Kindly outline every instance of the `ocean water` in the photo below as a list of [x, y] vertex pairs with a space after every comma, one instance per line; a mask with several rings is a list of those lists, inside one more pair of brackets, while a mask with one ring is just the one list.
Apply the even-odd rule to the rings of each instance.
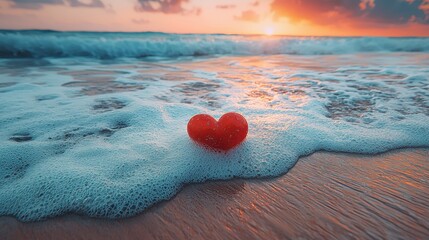
[[[132, 216], [163, 200], [171, 198], [186, 184], [218, 179], [271, 177], [286, 173], [300, 157], [319, 150], [371, 154], [404, 147], [429, 147], [429, 38], [356, 38], [278, 37], [228, 35], [183, 35], [160, 33], [107, 33], [28, 31], [0, 31], [0, 215], [12, 215], [23, 221], [33, 221], [68, 213], [74, 213], [96, 217], [117, 218]], [[186, 131], [187, 122], [194, 114], [205, 113], [218, 117], [229, 111], [238, 112], [245, 116], [249, 124], [249, 135], [242, 145], [226, 153], [213, 152], [195, 145], [189, 138]]]

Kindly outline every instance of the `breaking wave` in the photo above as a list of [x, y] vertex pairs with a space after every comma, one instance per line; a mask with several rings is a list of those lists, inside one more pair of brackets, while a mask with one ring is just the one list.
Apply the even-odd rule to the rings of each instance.
[[319, 55], [379, 52], [429, 52], [429, 42], [427, 38], [378, 38], [368, 37], [350, 38], [328, 37], [274, 37], [258, 36], [206, 34], [172, 34], [151, 32], [137, 33], [80, 32], [29, 31], [0, 31], [0, 58], [12, 58], [75, 57], [86, 57], [102, 59], [127, 58], [160, 57], [212, 56], [219, 55], [263, 55], [282, 54], [305, 55]]

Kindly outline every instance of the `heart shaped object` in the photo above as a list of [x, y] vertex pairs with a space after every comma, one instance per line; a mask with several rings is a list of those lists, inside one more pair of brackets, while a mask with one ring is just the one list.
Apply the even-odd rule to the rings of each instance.
[[187, 132], [191, 139], [200, 144], [214, 149], [226, 151], [233, 148], [241, 143], [246, 138], [248, 131], [248, 124], [245, 118], [241, 115], [234, 112], [224, 114], [217, 122], [212, 116], [205, 114], [199, 114], [192, 117], [189, 121], [187, 127]]

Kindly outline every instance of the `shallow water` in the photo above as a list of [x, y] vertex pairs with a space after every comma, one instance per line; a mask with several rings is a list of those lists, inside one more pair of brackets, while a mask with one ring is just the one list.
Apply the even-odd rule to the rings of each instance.
[[[98, 59], [84, 57], [6, 58], [0, 59], [0, 155], [0, 215], [11, 215], [25, 221], [41, 219], [70, 212], [98, 217], [117, 218], [135, 215], [157, 202], [172, 197], [185, 183], [200, 182], [210, 179], [248, 178], [277, 176], [286, 172], [293, 166], [299, 157], [320, 150], [361, 153], [377, 153], [396, 148], [429, 146], [429, 54], [404, 52], [365, 52], [349, 54], [321, 55], [273, 55], [221, 56], [135, 59], [131, 58]], [[242, 113], [250, 123], [248, 139], [239, 147], [227, 153], [210, 152], [197, 146], [189, 140], [186, 131], [186, 123], [194, 114], [207, 113], [219, 117], [230, 110]]]

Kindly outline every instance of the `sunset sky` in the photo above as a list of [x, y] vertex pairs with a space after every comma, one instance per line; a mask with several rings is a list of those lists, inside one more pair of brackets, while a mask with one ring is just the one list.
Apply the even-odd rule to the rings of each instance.
[[0, 0], [0, 29], [43, 29], [66, 30], [105, 31], [156, 31], [180, 33], [213, 33], [258, 34], [306, 35], [363, 36], [429, 36], [429, 0], [218, 0], [214, 1], [204, 0]]

